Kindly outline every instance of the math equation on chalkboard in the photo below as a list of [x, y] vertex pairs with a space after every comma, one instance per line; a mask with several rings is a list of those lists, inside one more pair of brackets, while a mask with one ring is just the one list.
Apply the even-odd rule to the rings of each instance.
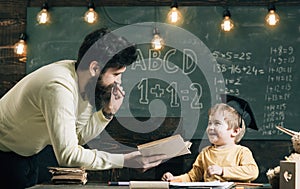
[[[196, 65], [202, 61], [191, 49], [187, 49], [183, 52], [175, 59], [176, 49], [170, 49], [163, 54], [163, 52], [157, 53], [147, 58], [147, 63], [146, 65], [144, 57], [139, 57], [138, 61], [129, 68], [133, 72], [125, 77], [135, 77], [134, 87], [130, 89], [130, 109], [136, 117], [150, 117], [154, 115], [175, 116], [181, 117], [187, 112], [198, 110], [203, 114], [207, 115], [207, 111], [211, 105], [213, 105], [212, 101], [218, 102], [219, 98], [219, 94], [229, 94], [239, 96], [249, 101], [255, 112], [259, 126], [259, 131], [262, 136], [282, 135], [282, 133], [276, 129], [276, 125], [285, 125], [286, 118], [289, 113], [289, 107], [288, 102], [292, 96], [295, 86], [294, 77], [296, 57], [293, 46], [286, 46], [270, 46], [268, 50], [269, 54], [261, 64], [257, 64], [256, 53], [249, 51], [245, 52], [241, 51], [224, 51], [220, 49], [211, 50], [211, 58], [216, 60], [210, 65], [210, 69], [204, 71]], [[151, 103], [156, 100], [160, 100], [162, 104], [157, 104], [154, 113], [149, 110]], [[170, 60], [173, 55], [174, 60]], [[211, 75], [208, 79], [207, 75]]]

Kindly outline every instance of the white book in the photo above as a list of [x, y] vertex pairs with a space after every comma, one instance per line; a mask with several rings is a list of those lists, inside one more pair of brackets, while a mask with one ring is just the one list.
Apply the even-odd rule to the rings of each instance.
[[210, 182], [170, 182], [170, 186], [185, 187], [199, 187], [215, 189], [228, 189], [234, 186], [234, 182], [227, 182], [214, 181]]
[[187, 154], [191, 154], [190, 150], [189, 149], [192, 143], [188, 141], [185, 142], [182, 137], [179, 134], [172, 136], [161, 139], [147, 143], [136, 146], [143, 156], [149, 156], [158, 155], [162, 154], [167, 155], [167, 158], [171, 158]]

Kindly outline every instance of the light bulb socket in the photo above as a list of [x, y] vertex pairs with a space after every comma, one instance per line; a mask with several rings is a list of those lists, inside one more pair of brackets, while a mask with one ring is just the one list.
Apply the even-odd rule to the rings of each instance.
[[268, 12], [272, 11], [270, 10], [276, 11], [276, 9], [274, 3], [270, 3], [268, 6]]
[[159, 34], [159, 32], [158, 28], [154, 28], [153, 31], [153, 35]]
[[24, 33], [21, 33], [19, 37], [20, 40], [22, 40], [26, 41], [27, 37], [28, 36]]
[[94, 2], [90, 1], [88, 4], [88, 8], [91, 9], [89, 8], [95, 9], [95, 7]]
[[223, 12], [223, 17], [227, 17], [225, 16], [231, 17], [231, 14], [228, 8], [226, 8]]
[[178, 4], [177, 0], [174, 0], [171, 5], [171, 8], [178, 8]]
[[44, 2], [41, 8], [41, 9], [45, 9], [48, 10], [49, 8], [48, 3], [46, 2]]

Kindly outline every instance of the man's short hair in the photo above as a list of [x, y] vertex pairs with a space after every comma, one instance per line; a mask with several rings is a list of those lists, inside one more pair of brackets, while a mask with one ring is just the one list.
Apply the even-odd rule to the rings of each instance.
[[133, 44], [128, 42], [124, 37], [118, 36], [112, 33], [109, 29], [105, 28], [101, 28], [89, 34], [85, 37], [83, 42], [79, 48], [77, 61], [75, 65], [76, 70], [84, 70], [88, 69], [91, 62], [93, 61], [97, 61], [103, 73], [105, 72], [107, 68], [119, 68], [130, 65], [136, 60], [137, 56], [136, 48]]

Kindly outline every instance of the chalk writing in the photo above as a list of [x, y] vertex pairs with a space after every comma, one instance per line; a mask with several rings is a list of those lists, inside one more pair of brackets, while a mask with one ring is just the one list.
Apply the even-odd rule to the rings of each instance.
[[[143, 53], [141, 49], [137, 49], [138, 53], [138, 57], [136, 61], [129, 67], [133, 70], [152, 71], [156, 71], [162, 69], [167, 73], [170, 74], [175, 73], [180, 71], [181, 72], [187, 75], [191, 73], [196, 70], [197, 64], [197, 56], [193, 50], [189, 49], [184, 49], [182, 53], [177, 51], [177, 49], [171, 49], [167, 51], [163, 55], [160, 51], [156, 51], [152, 49], [149, 49], [148, 53], [148, 57]], [[168, 60], [176, 55], [181, 55], [182, 60], [182, 64], [180, 65], [176, 65], [172, 62]]]
[[270, 46], [270, 52], [268, 74], [267, 81], [268, 83], [265, 89], [266, 90], [265, 99], [264, 114], [263, 125], [261, 130], [263, 135], [272, 135], [278, 132], [275, 126], [280, 125], [285, 126], [286, 112], [288, 108], [287, 103], [290, 99], [292, 95], [291, 91], [293, 90], [292, 84], [294, 80], [293, 75], [294, 63], [296, 60], [294, 54], [294, 48], [291, 46], [286, 46], [280, 45], [277, 47]]
[[151, 100], [149, 99], [161, 99], [167, 96], [168, 95], [171, 97], [166, 99], [170, 100], [169, 101], [169, 105], [171, 108], [178, 107], [180, 106], [178, 97], [179, 98], [180, 96], [180, 100], [187, 102], [187, 100], [190, 104], [190, 108], [193, 109], [199, 109], [203, 108], [203, 105], [201, 101], [202, 93], [202, 86], [198, 83], [193, 83], [186, 89], [178, 89], [178, 85], [177, 82], [179, 81], [174, 81], [165, 87], [161, 84], [157, 83], [153, 85], [149, 85], [149, 80], [148, 78], [144, 78], [139, 82], [138, 87], [139, 92], [140, 90], [139, 97], [139, 103], [148, 105], [149, 104]]
[[223, 52], [215, 50], [215, 51], [212, 52], [213, 56], [216, 58], [223, 58], [229, 60], [251, 60], [252, 54], [251, 52], [230, 52], [232, 51]]

